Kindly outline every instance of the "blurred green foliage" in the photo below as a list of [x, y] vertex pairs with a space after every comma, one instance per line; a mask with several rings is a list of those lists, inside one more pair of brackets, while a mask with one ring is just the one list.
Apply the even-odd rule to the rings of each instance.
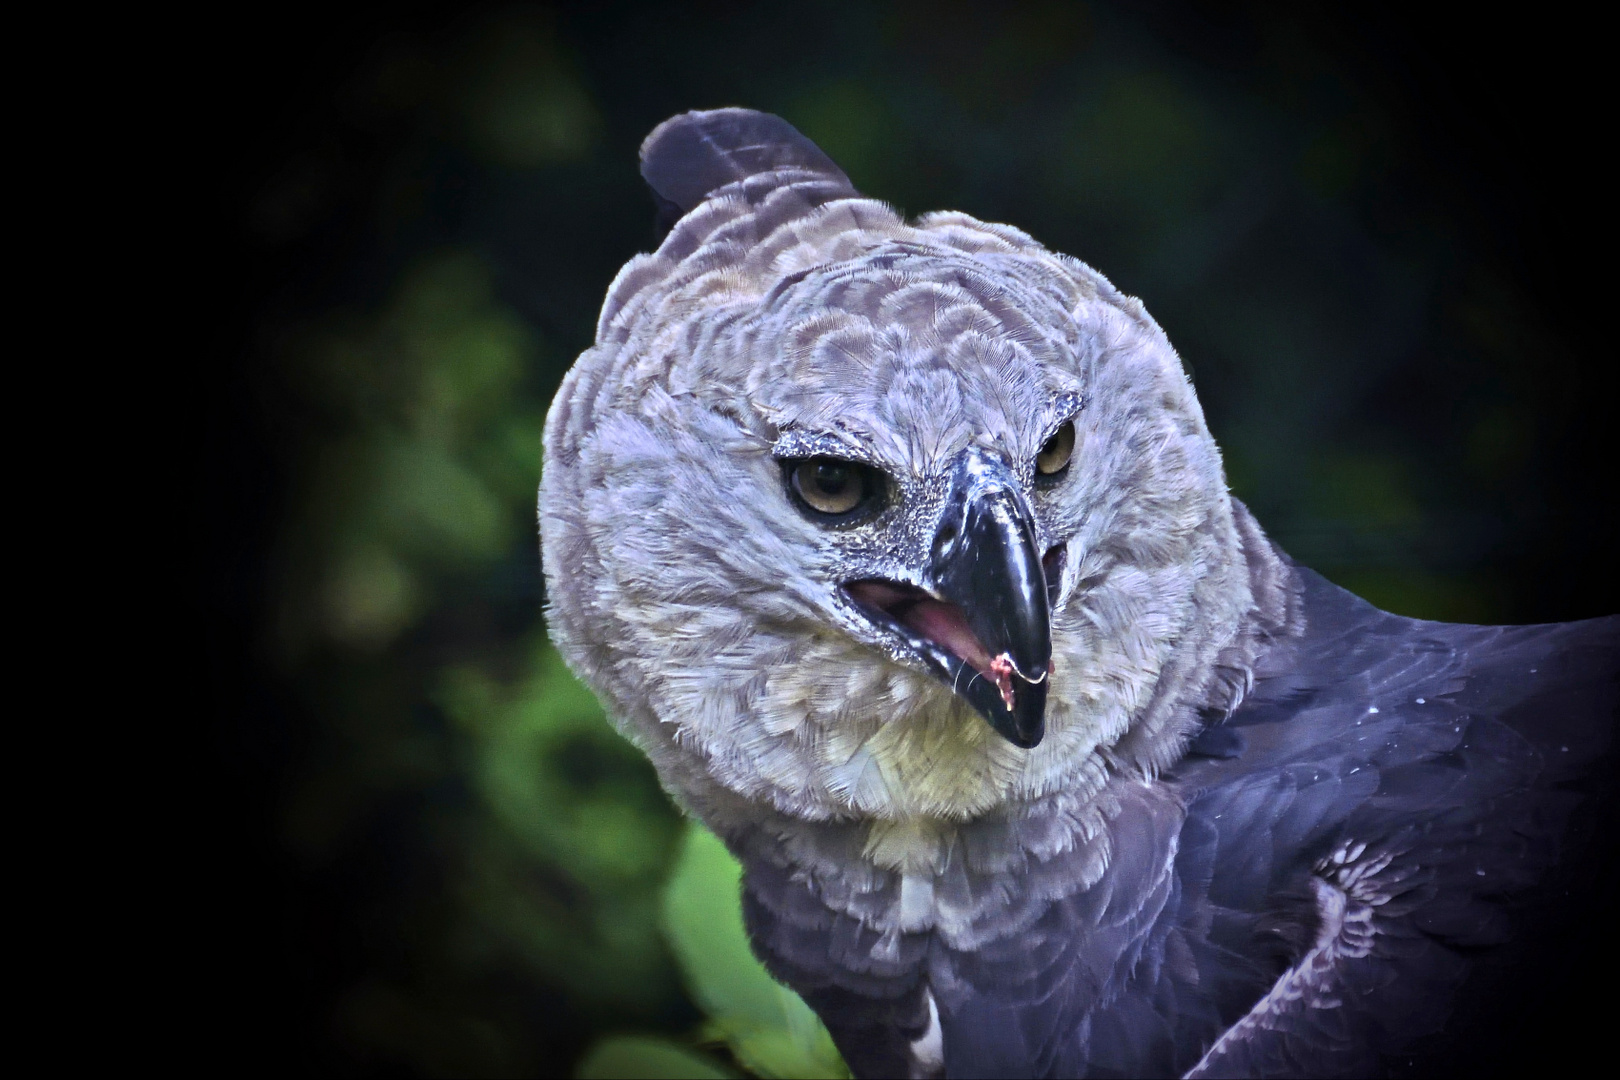
[[[471, 911], [522, 951], [524, 961], [594, 1003], [637, 1006], [645, 1013], [669, 990], [667, 957], [657, 935], [658, 892], [668, 867], [675, 821], [632, 749], [612, 731], [591, 694], [568, 673], [550, 646], [535, 642], [538, 661], [533, 672], [505, 684], [473, 664], [450, 669], [442, 677], [437, 699], [468, 745], [467, 773], [482, 807], [460, 892]], [[536, 866], [550, 866], [567, 875], [567, 891], [525, 887]]]
[[301, 507], [288, 524], [289, 575], [281, 617], [284, 648], [297, 655], [320, 637], [367, 653], [384, 649], [432, 605], [435, 576], [472, 571], [508, 556], [522, 534], [512, 507], [530, 501], [538, 470], [539, 402], [514, 400], [513, 391], [537, 352], [536, 336], [492, 297], [490, 274], [474, 257], [458, 253], [432, 256], [408, 272], [385, 309], [372, 318], [342, 321], [289, 350], [289, 379], [316, 415], [303, 440]]
[[[671, 876], [661, 894], [661, 924], [679, 962], [686, 987], [708, 1018], [696, 1036], [701, 1043], [724, 1048], [749, 1074], [763, 1077], [845, 1080], [849, 1075], [825, 1027], [797, 994], [775, 982], [751, 952], [737, 899], [741, 888], [741, 867], [715, 836], [695, 822], [687, 822]], [[716, 1077], [737, 1075], [688, 1041], [618, 1035], [599, 1040], [582, 1061], [575, 1075], [584, 1080], [633, 1080], [638, 1077]]]
[[695, 1000], [708, 1016], [705, 1032], [725, 1042], [742, 1064], [757, 1075], [782, 1078], [844, 1077], [848, 1075], [825, 1027], [798, 995], [776, 983], [752, 954], [736, 899], [740, 895], [741, 867], [715, 836], [693, 822], [688, 824], [674, 871], [663, 896], [663, 923]]
[[[376, 149], [376, 176], [347, 210], [369, 237], [339, 298], [272, 321], [276, 362], [260, 382], [290, 488], [276, 549], [268, 662], [315, 734], [280, 809], [281, 840], [338, 920], [317, 991], [332, 1037], [359, 1070], [455, 1075], [840, 1076], [842, 1064], [803, 1001], [771, 981], [747, 950], [737, 905], [737, 867], [712, 836], [681, 821], [644, 759], [619, 736], [545, 641], [534, 512], [543, 413], [568, 362], [589, 343], [596, 307], [618, 264], [651, 244], [652, 208], [635, 175], [635, 146], [652, 124], [678, 109], [736, 103], [777, 110], [821, 143], [867, 191], [915, 212], [946, 207], [1011, 222], [1097, 266], [1146, 302], [1180, 347], [1226, 455], [1232, 487], [1294, 556], [1398, 613], [1495, 621], [1516, 611], [1499, 552], [1536, 527], [1539, 504], [1508, 480], [1532, 475], [1539, 438], [1536, 383], [1515, 358], [1546, 345], [1516, 292], [1486, 265], [1457, 265], [1446, 235], [1423, 218], [1371, 221], [1401, 150], [1378, 103], [1325, 53], [1283, 43], [1255, 60], [1269, 81], [1260, 90], [1186, 60], [1115, 9], [1066, 3], [735, 6], [690, 23], [671, 7], [497, 8], [438, 33], [378, 35], [335, 98], [342, 126]], [[309, 152], [270, 176], [250, 218], [266, 246], [297, 244], [339, 211], [343, 155]]]

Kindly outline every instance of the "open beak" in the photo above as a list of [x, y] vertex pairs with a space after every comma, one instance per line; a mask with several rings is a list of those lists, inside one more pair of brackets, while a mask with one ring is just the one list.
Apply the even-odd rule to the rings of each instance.
[[1037, 545], [1033, 515], [1010, 467], [1000, 457], [972, 447], [957, 460], [924, 574], [925, 590], [877, 578], [846, 583], [847, 594], [873, 619], [901, 633], [941, 679], [969, 703], [1007, 740], [1023, 749], [1037, 746], [1044, 734], [1044, 714], [1051, 663], [1051, 628], [1046, 574]]

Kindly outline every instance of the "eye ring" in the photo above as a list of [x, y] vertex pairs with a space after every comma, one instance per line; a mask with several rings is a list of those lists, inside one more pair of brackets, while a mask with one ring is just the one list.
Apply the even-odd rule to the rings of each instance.
[[799, 509], [814, 520], [829, 524], [846, 524], [865, 519], [881, 507], [885, 488], [882, 472], [867, 465], [829, 456], [817, 456], [808, 458], [784, 460], [783, 464], [788, 492]]
[[1073, 419], [1062, 424], [1049, 438], [1037, 453], [1035, 460], [1035, 472], [1038, 480], [1053, 481], [1067, 472], [1077, 445], [1077, 434]]

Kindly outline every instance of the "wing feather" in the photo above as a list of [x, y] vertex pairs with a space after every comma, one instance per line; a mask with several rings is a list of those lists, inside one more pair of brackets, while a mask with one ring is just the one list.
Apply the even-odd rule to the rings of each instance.
[[[747, 109], [730, 108], [681, 114], [664, 121], [649, 134], [641, 146], [641, 174], [659, 201], [666, 227], [697, 206], [718, 189], [763, 173], [788, 172], [820, 179], [854, 194], [847, 176], [822, 150], [780, 117]], [[762, 227], [756, 231], [762, 236], [770, 230]]]
[[[762, 955], [820, 1011], [858, 1075], [887, 1075], [917, 1067], [909, 1047], [930, 1028], [929, 1001], [936, 1002], [946, 1074], [966, 1076], [1363, 1075], [1418, 1061], [1443, 1071], [1461, 1060], [1486, 1065], [1512, 1029], [1490, 1030], [1456, 1020], [1457, 997], [1480, 1015], [1516, 982], [1545, 993], [1522, 974], [1543, 958], [1534, 929], [1551, 923], [1531, 901], [1568, 902], [1585, 852], [1567, 838], [1610, 744], [1620, 681], [1620, 618], [1546, 627], [1469, 627], [1420, 622], [1386, 614], [1301, 570], [1305, 629], [1269, 654], [1246, 701], [1211, 738], [1157, 784], [1119, 784], [1108, 873], [1090, 888], [1056, 856], [1038, 869], [1043, 881], [1077, 883], [1008, 905], [1004, 930], [958, 952], [934, 934], [903, 935], [889, 945], [853, 917], [830, 915], [803, 879], [751, 866], [747, 907]], [[1563, 878], [1547, 878], [1563, 858]]]

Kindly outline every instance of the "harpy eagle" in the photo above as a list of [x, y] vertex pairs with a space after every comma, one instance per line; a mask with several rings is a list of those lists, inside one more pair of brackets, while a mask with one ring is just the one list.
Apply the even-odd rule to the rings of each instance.
[[1508, 905], [1554, 866], [1580, 780], [1604, 754], [1616, 708], [1620, 618], [1535, 627], [1454, 626], [1388, 615], [1290, 561], [1228, 492], [1220, 456], [1176, 353], [1147, 310], [1092, 269], [1013, 228], [947, 212], [908, 220], [857, 192], [832, 160], [780, 118], [727, 108], [671, 118], [643, 143], [642, 170], [672, 228], [656, 251], [627, 262], [608, 291], [595, 342], [570, 370], [547, 419], [540, 513], [551, 632], [564, 656], [653, 763], [671, 795], [721, 837], [744, 865], [743, 913], [758, 955], [820, 1014], [856, 1075], [1360, 1075], [1399, 1067], [1404, 1052], [1445, 1027], [1459, 990], [1513, 928]]

